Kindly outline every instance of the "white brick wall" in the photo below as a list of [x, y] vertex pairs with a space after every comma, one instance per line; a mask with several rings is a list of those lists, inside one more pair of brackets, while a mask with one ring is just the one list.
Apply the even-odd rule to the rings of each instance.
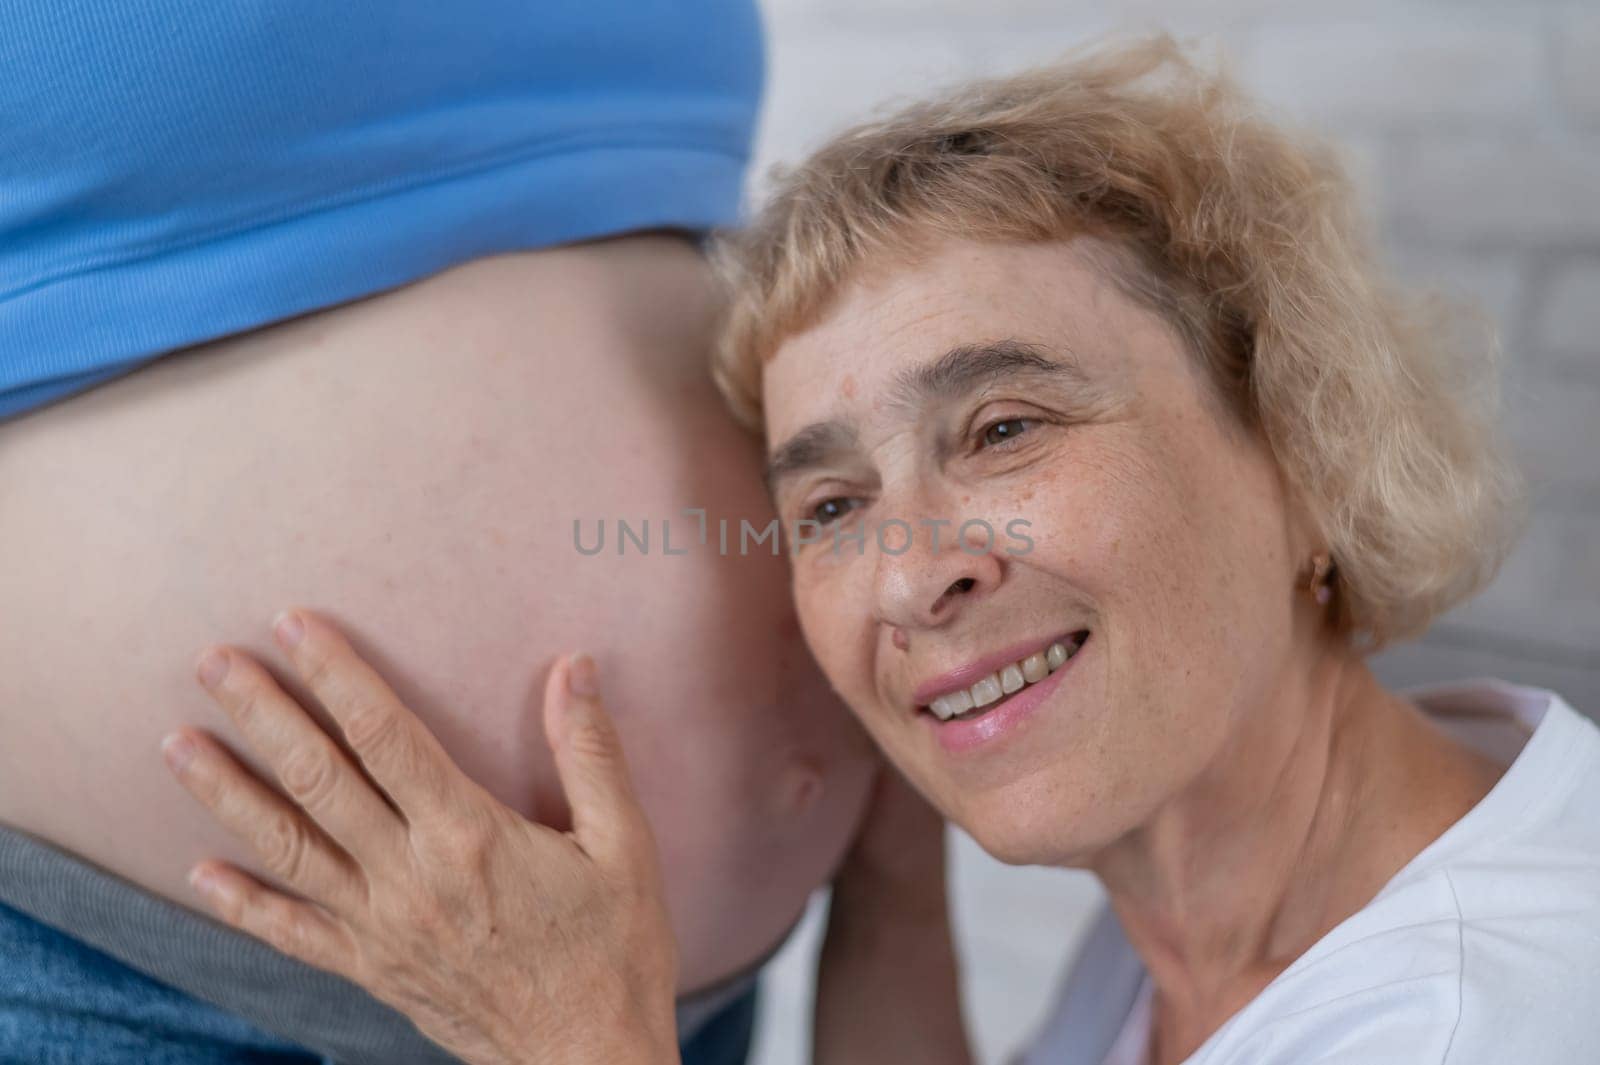
[[1595, 129], [1600, 128], [1600, 64], [1595, 61], [1600, 52], [1600, 11], [1590, 10], [1570, 15], [1559, 22], [1557, 53], [1557, 77], [1556, 88], [1565, 116], [1578, 124]]
[[[1396, 684], [1487, 674], [1554, 687], [1594, 715], [1600, 713], [1600, 10], [1591, 0], [1341, 0], [1123, 0], [1091, 5], [1039, 0], [764, 0], [771, 42], [769, 97], [752, 187], [758, 197], [765, 165], [798, 158], [822, 138], [881, 104], [955, 79], [1005, 71], [1047, 60], [1108, 30], [1171, 29], [1227, 51], [1243, 81], [1287, 117], [1336, 139], [1367, 202], [1391, 263], [1401, 276], [1475, 301], [1491, 319], [1505, 351], [1505, 424], [1533, 483], [1533, 510], [1525, 539], [1488, 593], [1440, 623], [1426, 639], [1378, 657], [1380, 674]], [[1050, 872], [1003, 870], [966, 842], [955, 852], [960, 936], [967, 957], [974, 1027], [985, 1062], [1016, 1046], [1049, 997], [1055, 969], [1068, 954], [1096, 890], [1082, 878]], [[758, 1065], [797, 1065], [803, 1058], [812, 928], [788, 948], [768, 984]]]
[[1428, 17], [1392, 18], [1379, 25], [1370, 21], [1266, 26], [1256, 34], [1248, 63], [1249, 81], [1263, 96], [1323, 129], [1358, 128], [1366, 131], [1498, 127], [1516, 129], [1537, 107], [1544, 84], [1543, 41], [1539, 26], [1508, 14], [1492, 20], [1476, 19], [1446, 24]]
[[1556, 264], [1542, 289], [1535, 310], [1534, 339], [1541, 348], [1557, 355], [1574, 357], [1566, 362], [1576, 373], [1583, 374], [1585, 356], [1592, 363], [1600, 330], [1600, 257]]
[[1503, 135], [1477, 131], [1463, 136], [1450, 132], [1409, 138], [1395, 149], [1394, 183], [1391, 202], [1392, 219], [1412, 230], [1413, 239], [1485, 247], [1508, 246], [1557, 248], [1600, 244], [1600, 139], [1540, 130], [1519, 130]]

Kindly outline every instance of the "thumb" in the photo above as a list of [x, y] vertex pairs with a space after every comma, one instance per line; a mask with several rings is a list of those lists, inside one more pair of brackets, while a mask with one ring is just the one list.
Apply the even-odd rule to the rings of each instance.
[[544, 707], [544, 730], [553, 752], [557, 773], [572, 812], [573, 835], [581, 847], [600, 863], [613, 866], [631, 863], [652, 846], [646, 821], [634, 795], [620, 740], [599, 697], [597, 668], [589, 655], [578, 653], [556, 663], [547, 682]]

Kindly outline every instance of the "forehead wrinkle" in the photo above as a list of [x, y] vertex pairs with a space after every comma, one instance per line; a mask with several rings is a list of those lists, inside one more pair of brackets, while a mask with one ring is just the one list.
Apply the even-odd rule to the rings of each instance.
[[1043, 346], [1011, 339], [957, 346], [933, 362], [904, 369], [898, 373], [890, 390], [890, 403], [905, 410], [916, 411], [930, 400], [951, 398], [969, 393], [979, 385], [1007, 377], [1038, 376], [1082, 386], [1087, 385], [1087, 379], [1070, 354], [1052, 357]]

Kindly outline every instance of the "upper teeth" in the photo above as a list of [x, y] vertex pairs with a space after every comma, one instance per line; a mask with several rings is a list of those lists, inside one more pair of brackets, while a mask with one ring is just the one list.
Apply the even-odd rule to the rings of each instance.
[[1044, 651], [1033, 654], [979, 680], [968, 688], [942, 695], [930, 704], [929, 710], [941, 720], [948, 720], [960, 714], [992, 704], [1030, 684], [1037, 682], [1060, 667], [1074, 655], [1081, 644], [1077, 642], [1058, 642], [1052, 644]]

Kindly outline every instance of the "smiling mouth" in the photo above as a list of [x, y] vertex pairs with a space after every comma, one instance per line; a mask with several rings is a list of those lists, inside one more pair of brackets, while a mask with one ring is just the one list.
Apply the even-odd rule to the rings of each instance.
[[967, 720], [979, 717], [994, 710], [1014, 694], [1045, 679], [1072, 659], [1081, 649], [1091, 634], [1088, 630], [1081, 630], [1050, 644], [1047, 648], [1008, 665], [974, 683], [969, 687], [948, 693], [917, 709], [931, 714], [941, 722]]

